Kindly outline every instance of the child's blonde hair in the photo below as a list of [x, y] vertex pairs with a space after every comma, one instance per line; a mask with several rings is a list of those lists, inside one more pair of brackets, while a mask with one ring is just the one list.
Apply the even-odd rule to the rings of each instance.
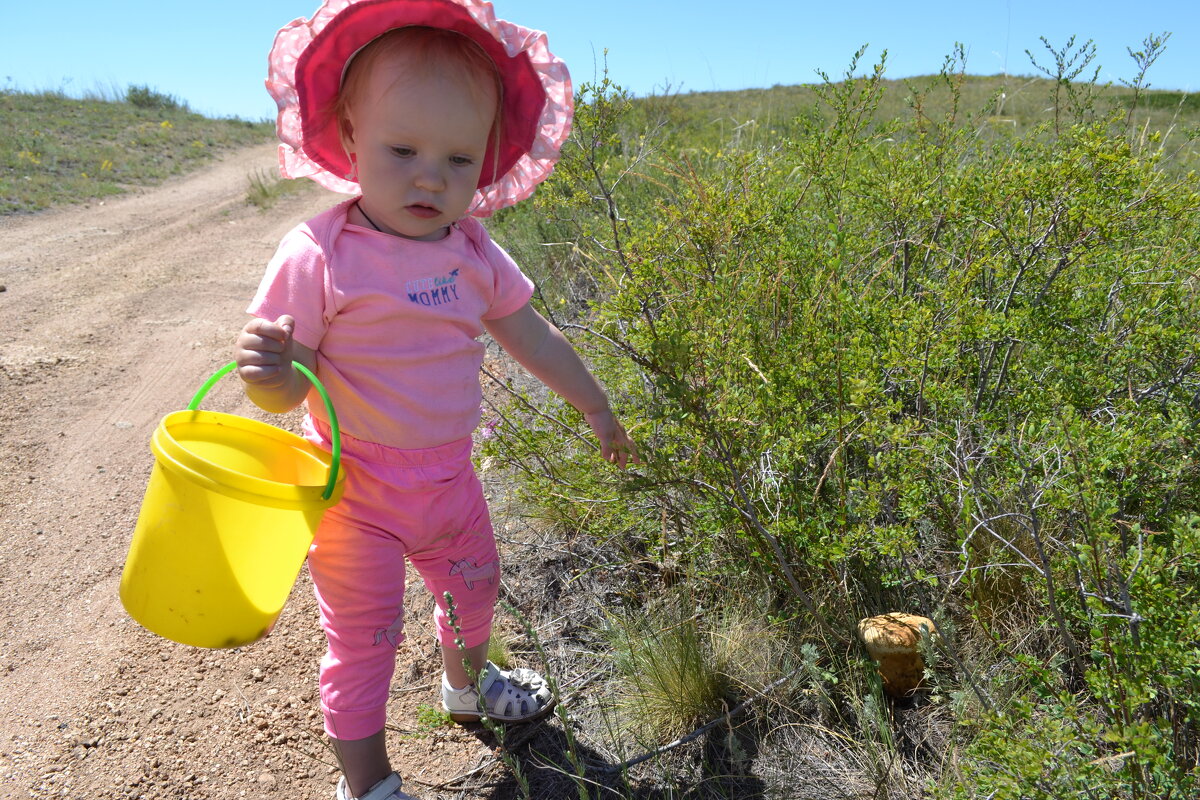
[[498, 155], [503, 102], [503, 86], [495, 64], [480, 46], [467, 37], [445, 29], [421, 26], [408, 26], [388, 31], [367, 45], [351, 59], [346, 69], [338, 95], [329, 111], [329, 120], [338, 126], [343, 143], [347, 140], [350, 110], [365, 88], [373, 67], [382, 60], [402, 55], [407, 63], [424, 75], [450, 76], [466, 84], [481, 102], [494, 101], [494, 111], [488, 146], [493, 152], [493, 166]]

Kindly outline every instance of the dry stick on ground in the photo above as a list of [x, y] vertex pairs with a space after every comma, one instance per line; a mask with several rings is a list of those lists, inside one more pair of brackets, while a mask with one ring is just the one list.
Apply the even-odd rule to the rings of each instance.
[[589, 764], [589, 767], [594, 768], [602, 774], [609, 774], [623, 771], [643, 762], [677, 748], [701, 736], [713, 728], [752, 705], [754, 701], [763, 697], [781, 685], [792, 679], [795, 675], [788, 675], [775, 681], [760, 691], [757, 696], [751, 697], [724, 713], [719, 717], [705, 724], [688, 734], [660, 747], [636, 757], [615, 765], [603, 765]]
[[451, 787], [490, 768], [499, 763], [499, 759], [494, 756], [490, 757], [486, 755], [481, 758], [479, 765], [474, 768], [457, 776], [436, 784], [425, 781], [418, 778], [410, 778], [413, 782], [420, 783], [425, 786], [434, 790], [439, 790]]
[[[435, 790], [450, 788], [501, 763], [500, 757], [493, 755], [489, 756], [485, 755], [478, 766], [457, 776], [435, 784], [412, 777], [413, 781]], [[541, 721], [520, 726], [511, 737], [506, 734], [502, 746], [504, 750], [512, 751], [522, 746], [531, 740], [541, 726]]]

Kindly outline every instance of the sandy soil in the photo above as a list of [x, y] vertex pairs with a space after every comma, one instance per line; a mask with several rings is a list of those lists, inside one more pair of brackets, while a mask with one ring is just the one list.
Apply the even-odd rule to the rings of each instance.
[[[197, 175], [100, 203], [0, 221], [0, 572], [4, 608], [0, 648], [0, 796], [7, 798], [331, 798], [337, 773], [323, 739], [315, 698], [316, 666], [323, 646], [306, 573], [302, 575], [275, 631], [266, 640], [241, 649], [204, 651], [159, 639], [129, 620], [118, 599], [117, 586], [152, 462], [148, 440], [163, 414], [182, 408], [203, 379], [229, 360], [231, 343], [266, 260], [285, 230], [335, 199], [313, 188], [285, 198], [267, 214], [244, 202], [248, 174], [273, 166], [273, 146], [235, 153]], [[417, 721], [419, 706], [437, 706], [437, 666], [429, 619], [430, 601], [424, 590], [411, 593], [407, 642], [402, 646], [391, 708], [390, 746], [409, 790], [427, 797], [496, 796], [463, 793], [469, 780], [498, 781], [487, 736], [465, 728], [426, 728]], [[227, 379], [204, 402], [207, 408], [263, 418], [244, 398], [235, 379]], [[294, 418], [275, 418], [275, 424], [294, 425]]]

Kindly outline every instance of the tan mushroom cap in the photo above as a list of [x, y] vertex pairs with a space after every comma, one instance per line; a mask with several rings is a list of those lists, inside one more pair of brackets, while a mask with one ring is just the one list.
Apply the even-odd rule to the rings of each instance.
[[905, 653], [919, 653], [921, 636], [928, 635], [934, 642], [940, 638], [934, 622], [926, 617], [899, 612], [894, 612], [860, 620], [858, 627], [859, 634], [872, 657], [878, 660], [883, 656]]
[[925, 617], [898, 612], [894, 612], [861, 620], [858, 626], [859, 634], [873, 660], [878, 663], [884, 691], [893, 698], [906, 698], [917, 690], [924, 682], [924, 664], [920, 648], [921, 638], [927, 636], [934, 643], [940, 638], [933, 622]]

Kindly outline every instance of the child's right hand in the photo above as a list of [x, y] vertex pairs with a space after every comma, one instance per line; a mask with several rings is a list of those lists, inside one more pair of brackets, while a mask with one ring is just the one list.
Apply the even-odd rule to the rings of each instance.
[[244, 382], [259, 389], [276, 390], [289, 386], [293, 378], [294, 343], [292, 336], [295, 321], [291, 316], [283, 315], [273, 322], [259, 318], [251, 320], [241, 331], [236, 341], [234, 359], [238, 366], [238, 373]]
[[240, 333], [236, 341], [234, 358], [248, 395], [253, 402], [264, 410], [277, 413], [289, 411], [303, 401], [310, 387], [308, 380], [291, 365], [296, 360], [311, 371], [316, 372], [316, 352], [293, 339], [295, 323], [291, 316], [283, 315], [273, 322], [259, 318], [251, 320]]

